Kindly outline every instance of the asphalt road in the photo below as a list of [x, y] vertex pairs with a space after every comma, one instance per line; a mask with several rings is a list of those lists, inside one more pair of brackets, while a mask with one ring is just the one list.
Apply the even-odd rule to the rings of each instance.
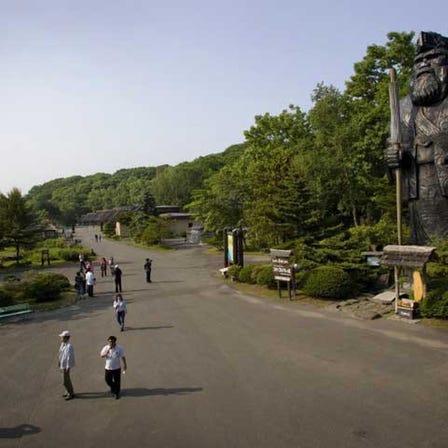
[[[101, 256], [113, 255], [123, 271], [123, 295], [128, 304], [127, 329], [121, 334], [112, 309], [113, 287], [111, 278], [98, 279], [95, 296], [68, 308], [49, 313], [36, 313], [28, 320], [0, 324], [1, 379], [0, 384], [0, 447], [254, 447], [355, 448], [366, 447], [446, 448], [448, 444], [448, 337], [446, 333], [389, 319], [365, 321], [310, 306], [250, 297], [235, 291], [220, 280], [216, 274], [222, 258], [203, 254], [202, 248], [180, 250], [167, 253], [151, 252], [108, 241], [97, 243], [84, 231], [84, 240]], [[112, 333], [127, 352], [128, 370], [122, 381], [123, 397], [116, 401], [108, 395], [103, 376], [104, 363], [98, 352]], [[67, 402], [62, 399], [61, 375], [57, 367], [58, 335], [64, 329], [71, 330], [77, 365], [73, 370], [72, 378], [78, 398]], [[153, 258], [153, 283], [146, 284], [143, 269], [145, 256]], [[76, 266], [67, 272], [73, 278]]]

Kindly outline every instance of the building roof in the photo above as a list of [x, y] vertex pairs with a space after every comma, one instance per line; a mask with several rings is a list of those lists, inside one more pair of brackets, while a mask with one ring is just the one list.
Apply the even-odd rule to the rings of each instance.
[[100, 224], [106, 222], [114, 221], [120, 213], [136, 211], [140, 207], [136, 206], [123, 206], [112, 209], [106, 210], [100, 210], [95, 212], [91, 212], [84, 215], [79, 219], [79, 224]]
[[384, 247], [381, 262], [382, 265], [391, 266], [398, 266], [414, 268], [423, 268], [427, 262], [435, 258], [435, 247], [417, 246], [389, 245]]
[[179, 213], [161, 213], [159, 216], [163, 218], [174, 219], [179, 219], [177, 220], [184, 219], [190, 219], [192, 218], [192, 214], [190, 213], [183, 213], [177, 212]]
[[174, 205], [160, 205], [155, 207], [158, 212], [161, 213], [173, 213], [180, 212], [180, 206]]

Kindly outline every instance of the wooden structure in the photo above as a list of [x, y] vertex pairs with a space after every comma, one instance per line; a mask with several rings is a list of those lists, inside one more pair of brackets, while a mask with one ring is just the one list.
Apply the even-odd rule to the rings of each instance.
[[400, 298], [398, 283], [396, 285], [396, 305], [395, 309], [397, 314], [409, 318], [415, 317], [416, 304], [426, 297], [426, 291], [425, 272], [427, 262], [435, 259], [435, 247], [419, 246], [389, 245], [384, 247], [381, 263], [382, 265], [394, 267], [395, 271], [402, 269], [406, 269], [412, 271], [413, 283], [413, 288], [414, 300], [404, 299]]
[[41, 252], [41, 265], [42, 267], [45, 263], [46, 261], [47, 265], [50, 265], [50, 256], [49, 249], [42, 249]]

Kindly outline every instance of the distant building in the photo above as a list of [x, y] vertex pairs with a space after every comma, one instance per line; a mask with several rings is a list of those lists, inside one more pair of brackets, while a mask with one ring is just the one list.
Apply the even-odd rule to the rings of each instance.
[[203, 225], [198, 221], [194, 220], [193, 215], [189, 213], [174, 212], [172, 213], [162, 213], [158, 216], [161, 218], [164, 218], [170, 221], [170, 224], [169, 228], [173, 235], [177, 236], [186, 234], [191, 231], [193, 227], [199, 228]]
[[115, 235], [123, 238], [130, 237], [131, 235], [131, 233], [129, 227], [119, 222], [116, 222], [115, 229]]
[[59, 237], [59, 232], [57, 228], [52, 224], [47, 224], [43, 230], [43, 235], [42, 235], [44, 239], [48, 239], [57, 238]]
[[158, 205], [160, 206], [156, 206], [155, 209], [158, 215], [163, 214], [172, 213], [176, 213], [180, 212], [180, 207], [176, 205]]
[[140, 206], [123, 206], [112, 209], [102, 210], [88, 213], [80, 217], [79, 222], [80, 225], [97, 225], [101, 227], [107, 222], [111, 222], [116, 223], [118, 217], [121, 213], [128, 212], [133, 212], [138, 210]]

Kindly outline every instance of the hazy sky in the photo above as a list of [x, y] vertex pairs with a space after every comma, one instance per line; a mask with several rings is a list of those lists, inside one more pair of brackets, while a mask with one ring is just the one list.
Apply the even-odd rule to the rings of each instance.
[[112, 173], [119, 169], [141, 166], [173, 165], [212, 153], [221, 152], [232, 144], [244, 141], [243, 132], [253, 124], [255, 115], [265, 113], [278, 114], [291, 103], [306, 111], [310, 106], [310, 95], [318, 83], [332, 84], [342, 90], [353, 72], [353, 64], [361, 60], [370, 44], [384, 45], [389, 31], [435, 31], [448, 36], [448, 0], [419, 1], [415, 0], [313, 0], [218, 0], [88, 0], [0, 0], [0, 192], [6, 193], [16, 186], [26, 193], [31, 187], [56, 178], [100, 172]]

